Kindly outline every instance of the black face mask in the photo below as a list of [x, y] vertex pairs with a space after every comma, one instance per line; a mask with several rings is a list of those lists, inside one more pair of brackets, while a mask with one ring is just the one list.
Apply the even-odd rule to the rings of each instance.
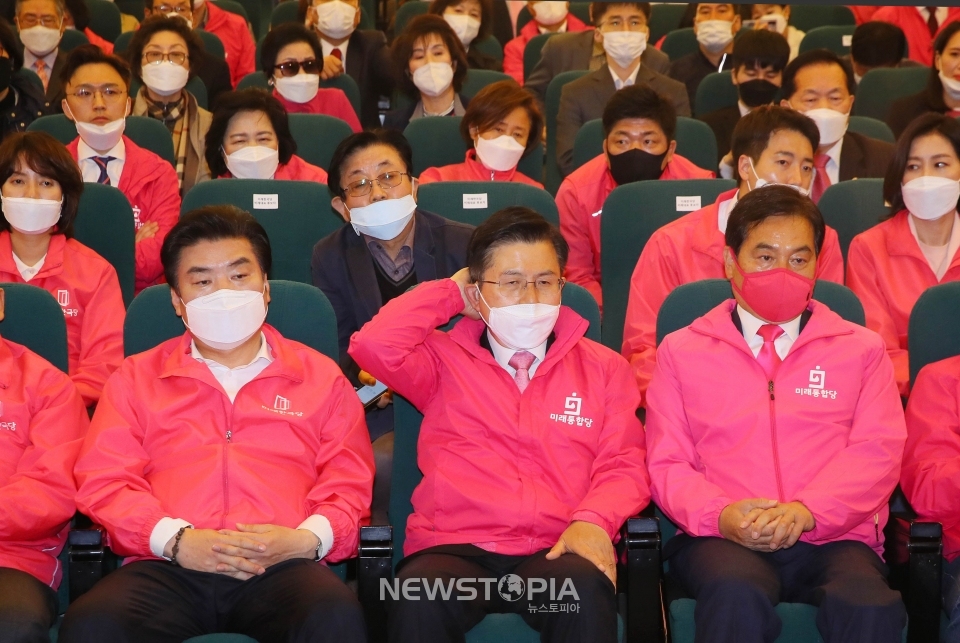
[[0, 57], [0, 92], [7, 90], [10, 84], [12, 73], [12, 62], [10, 58], [6, 58]]
[[754, 79], [739, 84], [739, 94], [740, 98], [747, 107], [753, 108], [772, 103], [780, 87], [765, 79]]
[[645, 180], [656, 180], [662, 175], [662, 165], [667, 152], [657, 155], [652, 154], [640, 149], [632, 149], [618, 154], [606, 154], [609, 160], [611, 173], [616, 183], [620, 185]]

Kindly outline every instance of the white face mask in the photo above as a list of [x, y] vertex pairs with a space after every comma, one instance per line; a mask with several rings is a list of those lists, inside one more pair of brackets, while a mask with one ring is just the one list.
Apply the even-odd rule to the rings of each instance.
[[707, 20], [696, 24], [696, 36], [698, 43], [704, 47], [709, 53], [716, 54], [721, 52], [733, 41], [734, 37], [732, 30], [732, 22], [724, 20]]
[[285, 99], [295, 103], [308, 103], [317, 95], [319, 87], [320, 77], [318, 74], [310, 74], [304, 73], [288, 77], [284, 77], [274, 78], [274, 83], [277, 90]]
[[[192, 16], [188, 17], [184, 15], [175, 12], [171, 12], [164, 15], [169, 18], [179, 18], [185, 21], [190, 29], [194, 28], [193, 27], [193, 23]], [[197, 5], [200, 3], [194, 3]]]
[[514, 169], [517, 165], [526, 149], [512, 136], [502, 135], [492, 139], [487, 139], [479, 135], [476, 144], [476, 154], [480, 161], [489, 169], [502, 172]]
[[366, 206], [348, 209], [351, 224], [358, 235], [363, 234], [384, 241], [392, 240], [400, 234], [412, 218], [417, 206], [412, 194], [396, 199], [385, 199]]
[[19, 35], [24, 46], [37, 57], [41, 57], [48, 54], [58, 47], [61, 39], [61, 33], [59, 28], [51, 28], [40, 26], [36, 26], [30, 28], [21, 30]]
[[783, 185], [792, 188], [802, 195], [809, 196], [809, 190], [797, 185], [767, 181], [767, 180], [760, 177], [756, 171], [752, 159], [750, 159], [750, 166], [756, 178], [755, 184], [752, 190], [758, 189], [768, 185]]
[[960, 100], [960, 80], [945, 75], [942, 70], [938, 74], [944, 90], [951, 99], [956, 100]]
[[470, 43], [477, 37], [481, 24], [479, 20], [470, 16], [461, 14], [444, 14], [442, 18], [450, 25], [465, 48], [469, 47]]
[[643, 31], [611, 31], [602, 34], [604, 51], [621, 67], [626, 67], [641, 56], [645, 50], [647, 43], [647, 34]]
[[62, 201], [14, 197], [0, 197], [2, 204], [2, 211], [6, 220], [14, 230], [24, 234], [33, 235], [45, 233], [53, 227], [61, 217]]
[[104, 125], [98, 125], [76, 121], [75, 123], [78, 134], [85, 144], [94, 150], [100, 152], [104, 152], [108, 151], [118, 144], [125, 130], [125, 117], [117, 120], [109, 122]]
[[316, 29], [330, 38], [337, 40], [347, 37], [354, 31], [354, 24], [357, 8], [340, 0], [333, 0], [314, 7], [317, 18]]
[[812, 119], [816, 124], [820, 133], [820, 146], [829, 145], [837, 142], [843, 137], [847, 130], [849, 119], [849, 114], [845, 114], [829, 108], [817, 108], [803, 113], [804, 115]]
[[553, 26], [558, 24], [565, 20], [568, 14], [568, 3], [555, 1], [542, 1], [533, 3], [533, 7], [536, 13], [536, 22], [545, 26]]
[[528, 304], [517, 304], [495, 308], [489, 306], [483, 297], [478, 285], [476, 290], [482, 302], [488, 306], [488, 318], [483, 321], [505, 347], [515, 350], [528, 350], [543, 344], [549, 337], [554, 328], [560, 312], [560, 305], [552, 305], [540, 303]]
[[907, 208], [912, 215], [923, 220], [932, 220], [937, 219], [955, 210], [960, 199], [960, 182], [945, 177], [931, 176], [921, 176], [905, 183], [901, 187], [902, 197]]
[[412, 78], [415, 85], [422, 93], [432, 97], [438, 96], [442, 94], [451, 86], [454, 73], [451, 64], [443, 62], [432, 62], [424, 65], [418, 68], [413, 74]]
[[279, 154], [277, 150], [264, 146], [257, 145], [244, 147], [228, 155], [224, 155], [226, 166], [234, 178], [245, 179], [272, 179], [279, 165]]
[[196, 338], [208, 346], [217, 350], [231, 350], [240, 346], [260, 330], [266, 317], [265, 288], [263, 292], [247, 290], [222, 289], [185, 303], [186, 315], [183, 319], [184, 324]]
[[774, 31], [781, 34], [784, 34], [787, 28], [787, 19], [781, 14], [776, 13], [763, 16], [756, 21], [762, 28]]
[[155, 93], [161, 96], [171, 96], [184, 88], [188, 80], [189, 72], [185, 67], [169, 62], [161, 62], [157, 64], [146, 64], [142, 66], [141, 74], [144, 84]]

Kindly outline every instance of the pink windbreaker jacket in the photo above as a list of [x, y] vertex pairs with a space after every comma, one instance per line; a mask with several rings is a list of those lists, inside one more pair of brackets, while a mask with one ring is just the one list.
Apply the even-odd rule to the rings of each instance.
[[[631, 278], [630, 292], [623, 334], [622, 353], [632, 365], [640, 391], [646, 406], [646, 392], [656, 364], [656, 319], [663, 301], [678, 286], [695, 281], [714, 278], [725, 278], [723, 255], [725, 240], [718, 226], [718, 212], [719, 204], [734, 197], [737, 191], [731, 190], [720, 195], [714, 204], [691, 213], [657, 230], [646, 244]], [[818, 261], [816, 278], [843, 284], [843, 260], [836, 231], [828, 226]]]
[[412, 495], [414, 512], [408, 520], [404, 553], [408, 555], [434, 545], [472, 543], [488, 551], [510, 555], [527, 555], [553, 546], [571, 521], [584, 520], [601, 526], [613, 540], [623, 522], [649, 503], [648, 477], [644, 465], [644, 431], [634, 412], [640, 400], [624, 359], [584, 336], [588, 322], [564, 306], [554, 330], [555, 339], [522, 396], [513, 378], [478, 341], [485, 329], [483, 322], [464, 318], [448, 333], [435, 330], [463, 310], [462, 296], [455, 281], [444, 279], [425, 283], [390, 302], [352, 338], [349, 353], [360, 366], [412, 402], [425, 415], [418, 443], [418, 465], [425, 476]]
[[62, 572], [58, 557], [65, 543], [70, 521], [76, 511], [73, 469], [88, 423], [88, 416], [81, 397], [67, 375], [21, 345], [0, 338], [0, 509], [0, 567], [24, 571], [55, 590], [59, 585]]
[[313, 513], [329, 519], [335, 540], [326, 560], [336, 562], [356, 555], [360, 525], [369, 519], [374, 463], [361, 403], [335, 362], [303, 345], [285, 338], [266, 324], [262, 328], [275, 361], [238, 392], [233, 405], [206, 364], [191, 358], [189, 332], [128, 359], [108, 382], [76, 465], [79, 510], [106, 527], [114, 551], [133, 560], [153, 559], [148, 539], [162, 517], [182, 518], [198, 528], [233, 528], [237, 522], [274, 524], [294, 528]]
[[648, 463], [654, 500], [683, 531], [694, 536], [719, 536], [718, 517], [725, 506], [742, 499], [761, 497], [785, 502], [800, 501], [812, 512], [817, 526], [800, 538], [813, 544], [857, 539], [883, 555], [883, 530], [888, 517], [888, 500], [898, 481], [906, 432], [901, 403], [882, 340], [872, 331], [845, 321], [816, 300], [808, 305], [813, 313], [770, 382], [731, 318], [737, 303], [731, 298], [687, 327], [666, 337], [659, 349], [655, 374], [649, 388], [647, 414]]

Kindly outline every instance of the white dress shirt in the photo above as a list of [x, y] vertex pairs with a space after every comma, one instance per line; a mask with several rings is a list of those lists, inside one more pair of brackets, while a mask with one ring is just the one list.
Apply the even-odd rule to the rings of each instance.
[[639, 63], [630, 75], [625, 79], [621, 80], [615, 71], [608, 65], [608, 69], [613, 79], [615, 87], [618, 91], [623, 88], [634, 85], [641, 65]]
[[37, 275], [44, 265], [46, 254], [33, 266], [28, 266], [20, 260], [16, 253], [12, 253], [15, 264], [25, 282], [28, 282]]
[[910, 231], [921, 250], [931, 269], [936, 276], [938, 281], [942, 279], [949, 268], [960, 247], [960, 214], [955, 213], [953, 225], [950, 238], [947, 244], [943, 246], [930, 246], [920, 241], [917, 231], [913, 215], [908, 215], [908, 223]]
[[831, 147], [825, 153], [829, 158], [826, 165], [826, 170], [831, 185], [835, 185], [840, 181], [839, 176], [839, 166], [843, 141], [842, 137]]
[[[942, 26], [947, 18], [948, 12], [948, 6], [937, 6], [935, 15], [939, 26]], [[925, 23], [929, 20], [929, 12], [926, 6], [918, 6], [916, 7]]]
[[[552, 33], [566, 33], [567, 31], [568, 22], [565, 18], [562, 24], [559, 29]], [[539, 34], [543, 34], [548, 33], [548, 28], [538, 25], [538, 30]]]
[[722, 202], [718, 206], [718, 227], [721, 233], [725, 234], [730, 214], [737, 203], [738, 202], [739, 192], [736, 192], [732, 198]]
[[[487, 335], [494, 357], [498, 364], [508, 372], [512, 379], [516, 374], [516, 369], [509, 365], [509, 362], [517, 351], [513, 349], [502, 346], [488, 329]], [[546, 341], [538, 346], [529, 350], [535, 357], [534, 361], [528, 370], [529, 377], [532, 379], [538, 367], [543, 361], [545, 357], [547, 343]]]
[[110, 180], [110, 185], [118, 188], [125, 161], [125, 144], [122, 137], [114, 147], [104, 154], [100, 154], [84, 142], [82, 138], [78, 141], [78, 162], [84, 182], [97, 183], [100, 176], [100, 167], [92, 158], [97, 157], [111, 157], [115, 159], [107, 163], [107, 174]]
[[[740, 319], [743, 335], [753, 355], [757, 357], [763, 345], [764, 339], [756, 333], [760, 328], [768, 323], [749, 313], [738, 304], [736, 309]], [[774, 341], [774, 347], [781, 360], [785, 359], [790, 349], [799, 335], [801, 315], [779, 325], [785, 332]]]
[[[325, 38], [319, 37], [323, 57], [331, 56], [334, 48], [340, 49], [341, 55], [341, 60], [345, 74], [347, 57], [347, 51], [349, 43], [349, 36], [342, 44], [335, 46], [324, 39]], [[322, 61], [320, 61], [321, 65], [322, 67]]]
[[[257, 354], [249, 364], [231, 369], [213, 360], [204, 358], [199, 352], [194, 341], [191, 341], [191, 356], [198, 361], [206, 364], [215, 378], [227, 394], [232, 404], [240, 389], [256, 377], [273, 362], [272, 352], [264, 336], [261, 331], [261, 345]], [[181, 528], [194, 526], [187, 521], [179, 518], [163, 517], [152, 530], [149, 542], [151, 551], [156, 557], [165, 558], [164, 549], [167, 542], [176, 535]], [[297, 528], [309, 530], [316, 535], [321, 544], [321, 559], [329, 552], [334, 543], [332, 528], [327, 518], [315, 513], [302, 522]]]
[[746, 105], [743, 101], [738, 99], [738, 107], [741, 118], [742, 117], [746, 116], [752, 109]]

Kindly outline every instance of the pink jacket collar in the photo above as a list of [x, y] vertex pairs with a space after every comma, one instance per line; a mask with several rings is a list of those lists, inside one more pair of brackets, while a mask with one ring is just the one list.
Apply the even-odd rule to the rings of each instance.
[[[188, 331], [178, 339], [168, 341], [170, 352], [164, 362], [159, 377], [164, 378], [175, 376], [187, 377], [200, 380], [215, 388], [220, 388], [207, 366], [194, 359], [191, 355], [191, 335]], [[264, 323], [262, 331], [275, 359], [254, 381], [267, 377], [280, 376], [297, 383], [303, 382], [305, 378], [305, 370], [301, 360], [289, 343], [271, 326]]]
[[[690, 326], [691, 330], [727, 343], [734, 347], [747, 353], [752, 357], [753, 355], [743, 336], [732, 323], [731, 316], [737, 304], [736, 299], [729, 299], [694, 321]], [[791, 354], [802, 346], [822, 338], [853, 334], [849, 324], [825, 305], [815, 300], [811, 300], [807, 308], [812, 313], [808, 321], [791, 349]]]
[[[909, 212], [905, 209], [896, 213], [890, 221], [884, 236], [887, 253], [891, 256], [905, 256], [913, 258], [928, 267], [928, 263], [910, 229], [908, 220]], [[954, 268], [960, 264], [960, 251], [951, 260], [949, 270]]]
[[491, 180], [508, 182], [512, 181], [517, 171], [516, 167], [504, 172], [493, 170], [487, 167], [477, 158], [475, 149], [471, 149], [466, 152], [465, 164], [473, 175], [479, 180], [487, 181]]
[[700, 210], [701, 217], [693, 239], [692, 246], [694, 250], [714, 258], [722, 256], [725, 243], [724, 236], [720, 231], [718, 225], [718, 215], [720, 203], [733, 198], [739, 188], [735, 188], [719, 195], [714, 203]]
[[[36, 279], [43, 278], [58, 274], [62, 271], [64, 251], [67, 243], [65, 235], [61, 234], [52, 234], [44, 263], [40, 271], [34, 278]], [[13, 259], [11, 235], [9, 231], [2, 231], [0, 235], [0, 271], [15, 274], [20, 274]]]

